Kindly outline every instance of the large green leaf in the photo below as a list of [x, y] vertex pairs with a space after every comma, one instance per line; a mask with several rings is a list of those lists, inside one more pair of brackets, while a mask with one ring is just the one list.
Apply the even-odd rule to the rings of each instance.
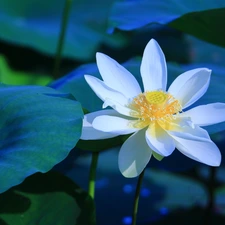
[[95, 213], [94, 202], [88, 194], [80, 188], [72, 181], [66, 177], [57, 173], [50, 172], [45, 174], [37, 173], [29, 177], [21, 184], [0, 195], [0, 225], [2, 220], [8, 225], [84, 225], [95, 225]]
[[146, 0], [134, 1], [130, 0], [126, 1], [116, 1], [112, 9], [109, 23], [112, 29], [117, 28], [124, 30], [131, 30], [154, 24], [168, 24], [175, 28], [205, 40], [225, 47], [225, 39], [224, 41], [225, 31], [221, 28], [224, 27], [225, 15], [225, 1], [221, 0], [216, 1], [212, 0], [203, 1], [177, 0], [169, 0], [152, 1]]
[[76, 144], [80, 137], [81, 131], [83, 114], [79, 103], [73, 100], [67, 98], [62, 94], [48, 87], [32, 86], [14, 86], [0, 85], [0, 107], [1, 111], [0, 124], [0, 179], [1, 183], [0, 188], [0, 192], [4, 192], [9, 188], [22, 182], [28, 176], [38, 171], [43, 172], [50, 170], [53, 166], [61, 161], [67, 156], [70, 151]]
[[170, 26], [184, 32], [211, 43], [219, 45], [223, 47], [225, 47], [225, 30], [220, 28], [224, 27], [225, 22], [225, 5], [223, 5], [224, 8], [220, 8], [202, 11], [200, 12], [192, 12], [184, 15], [168, 24]]
[[[31, 47], [41, 52], [52, 55], [56, 54], [56, 48], [59, 37], [61, 20], [65, 1], [59, 0], [50, 0], [46, 1], [34, 0], [20, 0], [19, 4], [15, 4], [15, 0], [0, 0], [0, 39], [23, 46]], [[102, 1], [94, 0], [73, 0], [70, 12], [68, 25], [64, 43], [63, 56], [84, 60], [91, 59], [96, 51], [97, 48], [100, 44], [105, 43], [117, 47], [124, 43], [125, 39], [119, 35], [116, 34], [110, 35], [106, 33], [108, 16], [113, 0], [108, 0]]]

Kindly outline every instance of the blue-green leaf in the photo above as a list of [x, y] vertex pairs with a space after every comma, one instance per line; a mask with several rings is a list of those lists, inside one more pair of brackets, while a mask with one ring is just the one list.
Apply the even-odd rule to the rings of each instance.
[[45, 174], [37, 173], [29, 177], [21, 184], [0, 195], [0, 202], [1, 206], [0, 213], [0, 224], [5, 224], [1, 221], [5, 222], [9, 225], [32, 225], [36, 224], [43, 225], [80, 225], [82, 224], [95, 225], [95, 209], [93, 200], [87, 193], [66, 177], [54, 172], [50, 172]]
[[81, 103], [83, 107], [89, 111], [95, 111], [101, 109], [102, 101], [96, 96], [92, 90], [88, 85], [84, 78], [84, 74], [88, 74], [93, 75], [99, 78], [100, 78], [100, 74], [98, 72], [96, 64], [87, 64], [80, 66], [80, 67], [69, 74], [51, 83], [50, 86], [58, 90], [64, 91], [65, 92], [70, 93]]
[[30, 86], [14, 86], [0, 85], [0, 107], [1, 111], [0, 124], [0, 177], [1, 183], [0, 188], [0, 192], [3, 192], [9, 188], [22, 182], [28, 176], [37, 172], [46, 172], [66, 157], [71, 149], [75, 146], [80, 137], [81, 131], [83, 114], [79, 103], [73, 100], [67, 98], [62, 94], [48, 87]]
[[201, 1], [193, 1], [185, 0], [181, 2], [178, 0], [171, 0], [169, 1], [165, 0], [157, 1], [141, 0], [137, 1], [129, 0], [123, 0], [121, 1], [116, 1], [113, 6], [110, 17], [110, 22], [111, 26], [119, 28], [125, 30], [131, 30], [142, 27], [149, 24], [153, 23], [166, 24], [188, 13], [199, 12], [205, 10], [215, 9], [225, 7], [225, 2], [222, 0], [215, 1], [209, 0], [207, 2]]
[[[65, 1], [59, 0], [50, 0], [46, 1], [32, 0], [21, 0], [16, 6], [14, 0], [2, 0], [0, 3], [0, 39], [23, 46], [27, 46], [35, 49], [41, 52], [52, 55], [56, 54], [56, 48], [59, 37], [61, 20]], [[63, 52], [63, 56], [84, 60], [91, 59], [94, 55], [98, 46], [102, 43], [117, 47], [124, 43], [125, 39], [119, 34], [110, 35], [106, 33], [108, 14], [113, 1], [114, 0], [108, 0], [100, 1], [96, 0], [92, 1], [88, 0], [73, 0], [70, 12], [69, 19]]]
[[220, 28], [224, 26], [225, 14], [225, 1], [221, 0], [216, 1], [212, 0], [204, 1], [197, 1], [183, 0], [182, 2], [179, 0], [164, 0], [156, 1], [142, 0], [136, 1], [130, 0], [116, 1], [112, 9], [109, 22], [110, 26], [110, 30], [117, 28], [124, 30], [131, 30], [154, 24], [168, 24], [172, 27], [195, 36], [202, 39], [225, 47], [225, 43], [224, 38], [225, 34], [224, 29]]

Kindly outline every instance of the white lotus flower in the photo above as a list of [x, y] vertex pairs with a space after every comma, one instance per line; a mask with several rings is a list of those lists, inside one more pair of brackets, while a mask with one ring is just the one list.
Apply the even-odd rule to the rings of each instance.
[[110, 57], [101, 53], [96, 53], [97, 65], [103, 80], [102, 81], [93, 76], [85, 75], [85, 79], [96, 94], [104, 103], [103, 108], [110, 106], [112, 109], [103, 110], [91, 113], [85, 115], [81, 139], [87, 140], [94, 139], [103, 139], [133, 133], [124, 143], [121, 148], [119, 154], [119, 168], [122, 174], [126, 177], [136, 177], [141, 173], [149, 161], [152, 155], [159, 159], [170, 155], [176, 148], [187, 157], [211, 166], [219, 166], [221, 162], [221, 155], [219, 149], [211, 140], [206, 130], [203, 129], [199, 126], [207, 126], [225, 121], [225, 104], [221, 103], [217, 103], [202, 105], [186, 111], [183, 110], [188, 107], [198, 100], [207, 90], [210, 80], [211, 69], [203, 68], [193, 69], [178, 76], [166, 92], [167, 78], [167, 69], [164, 55], [160, 47], [156, 41], [152, 39], [147, 45], [144, 52], [140, 70], [144, 88], [143, 93], [138, 83], [132, 74]]

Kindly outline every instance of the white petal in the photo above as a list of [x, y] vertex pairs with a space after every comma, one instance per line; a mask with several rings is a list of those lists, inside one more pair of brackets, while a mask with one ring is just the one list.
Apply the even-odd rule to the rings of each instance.
[[175, 144], [172, 138], [168, 135], [166, 131], [161, 128], [157, 123], [152, 123], [147, 130], [145, 135], [147, 143], [153, 151], [163, 156], [167, 156], [171, 154], [174, 150], [175, 148]]
[[177, 99], [178, 99], [183, 107], [183, 109], [189, 106], [195, 102], [204, 95], [208, 88], [210, 80], [211, 70], [210, 70], [206, 68], [197, 68], [199, 69], [194, 69], [186, 72], [178, 76], [173, 82], [167, 91], [171, 94]]
[[107, 108], [105, 107], [109, 106], [111, 107], [119, 113], [126, 116], [130, 116], [133, 115], [138, 114], [138, 113], [131, 109], [127, 107], [122, 105], [116, 101], [110, 99], [106, 99], [103, 105], [103, 108]]
[[190, 117], [193, 123], [200, 126], [206, 126], [216, 124], [225, 121], [225, 104], [223, 103], [213, 103], [211, 104], [210, 104], [198, 106], [187, 111], [183, 113], [181, 113], [185, 116]]
[[120, 115], [114, 110], [100, 110], [102, 111], [98, 111], [84, 115], [83, 123], [82, 132], [80, 139], [85, 140], [94, 140], [110, 138], [117, 136], [116, 134], [108, 133], [97, 130], [93, 128], [92, 123], [95, 118], [102, 115], [116, 115], [114, 116]]
[[105, 83], [105, 84], [121, 93], [128, 98], [132, 98], [136, 96], [142, 92], [138, 83], [134, 76], [116, 61], [108, 56], [102, 53], [97, 53], [96, 56], [98, 69]]
[[157, 42], [153, 39], [151, 39], [145, 48], [141, 64], [141, 74], [145, 92], [146, 91], [152, 91], [156, 90], [161, 89], [165, 91], [166, 90], [167, 80], [167, 69], [166, 62], [164, 54], [161, 49]]
[[128, 99], [121, 93], [109, 87], [102, 81], [95, 77], [88, 75], [84, 75], [85, 79], [89, 85], [99, 98], [104, 101], [108, 98], [111, 99], [116, 100], [123, 105], [128, 104]]
[[190, 127], [183, 130], [185, 132], [169, 132], [172, 137], [173, 137], [175, 141], [176, 147], [179, 151], [188, 157], [195, 160], [211, 166], [219, 166], [221, 162], [221, 154], [218, 148], [211, 140], [207, 132], [203, 129], [197, 126], [196, 125], [194, 129]]
[[95, 118], [92, 124], [94, 128], [101, 131], [106, 132], [114, 133], [120, 135], [133, 133], [139, 129], [133, 127], [132, 124], [135, 121], [133, 120], [128, 120], [124, 118], [120, 117], [104, 115]]
[[130, 178], [138, 176], [141, 173], [148, 163], [151, 157], [152, 153], [152, 151], [147, 144], [144, 137], [145, 133], [145, 130], [141, 130], [136, 133], [132, 135], [125, 141], [120, 150], [118, 160], [119, 168], [123, 176]]

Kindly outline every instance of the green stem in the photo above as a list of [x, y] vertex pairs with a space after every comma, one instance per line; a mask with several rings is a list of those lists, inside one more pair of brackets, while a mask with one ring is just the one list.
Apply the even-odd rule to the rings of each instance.
[[97, 152], [93, 152], [92, 154], [92, 158], [90, 170], [89, 177], [89, 183], [88, 192], [90, 196], [94, 199], [95, 193], [95, 183], [96, 175], [96, 171], [98, 160], [99, 153]]
[[205, 217], [203, 223], [204, 225], [208, 225], [211, 224], [212, 220], [213, 210], [215, 206], [215, 196], [214, 190], [215, 192], [216, 173], [217, 169], [215, 167], [211, 167], [209, 168], [210, 172], [210, 175], [207, 187], [208, 187], [208, 191], [209, 197], [208, 203], [205, 212]]
[[53, 75], [53, 76], [56, 80], [59, 76], [59, 71], [61, 59], [62, 52], [64, 43], [65, 35], [67, 27], [69, 15], [70, 7], [71, 9], [72, 0], [66, 0], [65, 3], [64, 7], [63, 12], [61, 23], [61, 27], [57, 47], [54, 64]]
[[137, 215], [138, 210], [139, 198], [141, 187], [142, 181], [144, 176], [145, 168], [139, 176], [136, 188], [134, 203], [132, 218], [132, 225], [136, 225]]

